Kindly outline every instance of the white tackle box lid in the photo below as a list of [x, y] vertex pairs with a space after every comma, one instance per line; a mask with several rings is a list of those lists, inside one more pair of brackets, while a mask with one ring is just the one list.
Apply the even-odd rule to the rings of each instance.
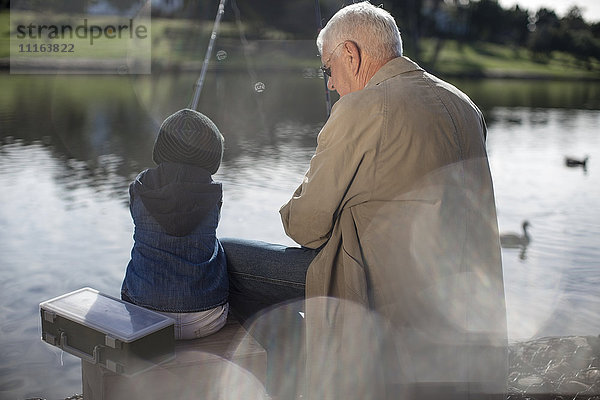
[[161, 314], [127, 302], [105, 295], [94, 289], [86, 287], [44, 302], [40, 304], [40, 308], [104, 333], [125, 343], [129, 343], [165, 327], [174, 324], [175, 320]]

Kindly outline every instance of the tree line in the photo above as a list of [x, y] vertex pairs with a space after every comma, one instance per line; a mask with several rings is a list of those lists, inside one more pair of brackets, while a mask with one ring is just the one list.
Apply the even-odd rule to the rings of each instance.
[[[504, 8], [495, 0], [370, 0], [375, 5], [380, 3], [395, 16], [402, 33], [406, 48], [418, 59], [420, 52], [420, 39], [425, 38], [450, 39], [471, 43], [480, 41], [497, 43], [529, 49], [534, 55], [542, 58], [554, 51], [564, 51], [585, 62], [593, 58], [600, 60], [600, 22], [585, 22], [580, 8], [572, 7], [562, 18], [550, 9], [527, 10], [518, 6]], [[319, 28], [316, 6], [318, 4], [322, 22], [326, 22], [339, 8], [353, 0], [296, 0], [292, 1], [272, 0], [229, 0], [224, 17], [225, 21], [235, 21], [235, 13], [232, 7], [236, 8], [247, 29], [248, 37], [265, 37], [265, 32], [276, 30], [289, 38], [304, 39], [314, 39]], [[195, 19], [209, 21], [215, 18], [219, 0], [152, 0], [152, 12], [154, 16]], [[67, 6], [85, 11], [91, 4], [98, 9], [98, 4], [105, 4], [109, 8], [125, 12], [149, 0], [13, 0], [13, 4], [27, 4], [41, 10]], [[0, 0], [0, 8], [9, 8], [10, 0]]]
[[[465, 43], [490, 42], [528, 49], [541, 60], [553, 51], [568, 52], [584, 62], [594, 58], [600, 61], [600, 21], [590, 22], [584, 20], [581, 9], [573, 7], [563, 16], [559, 16], [551, 9], [543, 7], [537, 10], [530, 10], [519, 7], [504, 8], [495, 0], [370, 0], [375, 5], [381, 4], [394, 15], [401, 30], [406, 49], [418, 59], [420, 54], [420, 42], [421, 38], [453, 39]], [[314, 39], [319, 28], [315, 4], [319, 5], [323, 24], [340, 8], [353, 0], [298, 0], [292, 1], [270, 0], [230, 0], [223, 20], [233, 21], [232, 3], [237, 6], [244, 23], [249, 27], [248, 34], [260, 37], [265, 30], [276, 29], [298, 39]], [[213, 19], [217, 9], [218, 0], [178, 0], [181, 4], [182, 15], [192, 18]], [[170, 3], [177, 0], [163, 0]], [[155, 13], [161, 13], [157, 7]]]
[[[401, 7], [397, 10], [401, 16], [400, 20], [411, 24], [408, 20], [416, 17], [417, 21], [411, 33], [417, 38], [422, 37], [448, 38], [471, 43], [479, 41], [497, 43], [517, 47], [527, 48], [535, 55], [542, 58], [554, 51], [561, 51], [569, 53], [584, 61], [594, 58], [600, 61], [600, 22], [590, 23], [584, 20], [581, 9], [575, 6], [569, 9], [565, 16], [559, 17], [553, 10], [543, 7], [535, 11], [523, 9], [517, 6], [507, 9], [503, 8], [496, 0], [483, 0], [475, 1], [453, 0], [452, 2], [436, 0], [426, 7], [417, 15], [402, 14]], [[408, 0], [418, 2], [423, 0]]]

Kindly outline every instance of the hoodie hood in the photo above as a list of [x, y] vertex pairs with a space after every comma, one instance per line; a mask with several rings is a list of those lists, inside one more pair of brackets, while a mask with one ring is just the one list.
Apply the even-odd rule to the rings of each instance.
[[156, 168], [148, 169], [142, 172], [130, 186], [131, 205], [135, 197], [139, 196], [146, 209], [169, 235], [181, 237], [191, 233], [216, 206], [220, 209], [222, 201], [222, 187], [220, 183], [215, 183], [212, 179], [210, 172], [200, 167], [185, 164], [171, 163], [162, 163]]

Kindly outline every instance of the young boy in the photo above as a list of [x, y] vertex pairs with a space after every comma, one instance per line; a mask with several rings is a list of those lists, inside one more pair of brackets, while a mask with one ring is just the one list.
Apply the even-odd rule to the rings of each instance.
[[213, 181], [212, 176], [219, 168], [223, 153], [223, 137], [213, 122], [201, 113], [190, 109], [183, 109], [170, 116], [162, 124], [153, 149], [153, 159], [158, 166], [141, 172], [130, 186], [130, 210], [135, 226], [133, 247], [121, 291], [121, 296], [123, 300], [163, 313], [175, 319], [175, 336], [178, 340], [199, 338], [216, 332], [225, 324], [228, 312], [228, 286], [226, 256], [216, 234], [222, 200], [222, 185]]

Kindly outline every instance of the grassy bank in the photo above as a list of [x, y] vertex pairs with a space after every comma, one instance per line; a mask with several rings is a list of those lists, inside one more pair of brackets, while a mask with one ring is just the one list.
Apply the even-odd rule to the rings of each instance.
[[[556, 52], [540, 55], [533, 54], [525, 48], [517, 48], [489, 43], [462, 43], [452, 40], [424, 39], [420, 41], [421, 51], [419, 58], [407, 51], [408, 56], [414, 59], [427, 68], [443, 76], [489, 77], [504, 78], [585, 79], [600, 79], [600, 60], [579, 60], [567, 53]], [[221, 23], [221, 25], [213, 56], [212, 67], [227, 69], [245, 69], [249, 67], [257, 69], [300, 69], [308, 67], [317, 68], [320, 64], [314, 41], [272, 39], [286, 37], [284, 33], [269, 32], [266, 37], [259, 39], [251, 39], [243, 45], [238, 27], [235, 23]], [[178, 20], [153, 18], [151, 26], [152, 47], [151, 56], [153, 68], [160, 69], [200, 69], [203, 60], [212, 27], [212, 21], [199, 22], [188, 20]], [[7, 67], [10, 54], [10, 16], [8, 12], [0, 13], [0, 59], [4, 60], [2, 66]]]
[[[595, 59], [584, 62], [567, 53], [559, 52], [553, 52], [549, 54], [533, 54], [527, 49], [489, 43], [462, 44], [454, 40], [447, 40], [440, 42], [436, 39], [426, 39], [421, 42], [422, 49], [421, 62], [426, 66], [444, 75], [498, 77], [568, 79], [600, 79], [600, 61]], [[436, 58], [436, 47], [438, 47], [438, 53]]]

